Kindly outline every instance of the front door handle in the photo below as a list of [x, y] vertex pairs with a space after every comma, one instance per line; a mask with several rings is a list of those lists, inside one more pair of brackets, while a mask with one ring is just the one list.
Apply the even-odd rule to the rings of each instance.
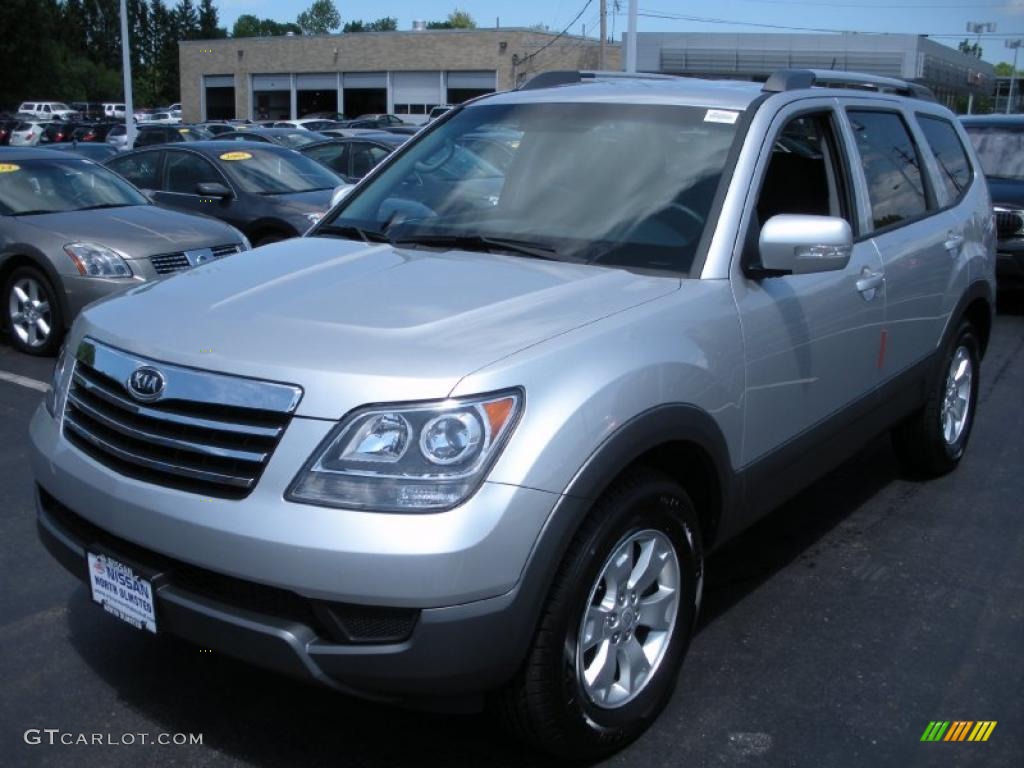
[[856, 287], [866, 301], [870, 301], [874, 299], [877, 294], [878, 289], [884, 284], [884, 272], [880, 271], [873, 271], [869, 268], [865, 267], [861, 272], [861, 276], [856, 283]]
[[958, 255], [960, 248], [963, 243], [964, 239], [963, 235], [953, 231], [947, 232], [947, 237], [944, 243], [944, 247], [954, 256]]

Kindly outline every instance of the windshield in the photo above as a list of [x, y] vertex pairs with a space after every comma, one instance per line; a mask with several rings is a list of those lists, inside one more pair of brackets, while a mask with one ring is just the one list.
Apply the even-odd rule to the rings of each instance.
[[401, 245], [414, 244], [501, 250], [538, 257], [632, 268], [686, 272], [692, 264], [735, 132], [736, 113], [721, 111], [731, 122], [702, 108], [667, 105], [633, 105], [590, 103], [537, 103], [513, 105], [480, 105], [464, 109], [418, 141], [318, 227], [314, 234], [384, 236]]
[[1024, 125], [964, 125], [977, 154], [985, 175], [1000, 178], [1024, 179]]
[[272, 151], [250, 146], [241, 151], [230, 150], [218, 154], [219, 165], [245, 191], [256, 194], [275, 194], [296, 193], [333, 188], [344, 183], [341, 178], [317, 162], [298, 153], [284, 150]]
[[325, 137], [307, 130], [296, 130], [293, 132], [277, 134], [276, 137], [282, 145], [291, 148], [298, 148], [308, 144], [323, 141]]
[[0, 213], [7, 215], [20, 215], [50, 213], [148, 204], [147, 199], [126, 181], [104, 167], [80, 158], [57, 156], [53, 159], [39, 159], [0, 163]]

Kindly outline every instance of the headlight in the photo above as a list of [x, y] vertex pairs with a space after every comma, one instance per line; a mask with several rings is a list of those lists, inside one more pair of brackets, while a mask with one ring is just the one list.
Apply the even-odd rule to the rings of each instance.
[[292, 483], [286, 495], [287, 500], [317, 505], [388, 512], [437, 512], [457, 506], [473, 494], [500, 453], [520, 416], [524, 396], [519, 389], [486, 395], [419, 404], [368, 407], [351, 412], [330, 433]]
[[122, 256], [117, 252], [105, 246], [87, 242], [77, 242], [65, 245], [64, 249], [83, 276], [92, 277], [127, 278], [132, 277], [132, 271]]
[[49, 390], [45, 395], [44, 402], [46, 408], [51, 417], [56, 417], [58, 410], [58, 405], [62, 399], [63, 390], [66, 384], [67, 374], [70, 369], [71, 356], [67, 352], [66, 342], [61, 348], [55, 363]]

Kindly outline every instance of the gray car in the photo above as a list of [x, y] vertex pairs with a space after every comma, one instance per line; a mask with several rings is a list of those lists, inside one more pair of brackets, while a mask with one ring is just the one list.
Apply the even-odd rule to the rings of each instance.
[[[527, 741], [568, 758], [594, 760], [635, 739], [666, 706], [697, 623], [707, 554], [885, 431], [907, 471], [924, 478], [951, 472], [964, 455], [974, 418], [982, 359], [992, 326], [995, 234], [988, 191], [970, 143], [953, 115], [916, 85], [851, 73], [786, 70], [764, 84], [561, 72], [453, 109], [371, 171], [308, 235], [120, 296], [83, 312], [55, 372], [53, 393], [32, 417], [31, 434], [41, 538], [109, 613], [142, 630], [178, 635], [246, 661], [372, 699], [468, 707], [490, 702]], [[499, 168], [459, 148], [491, 132], [511, 154]]]
[[28, 354], [43, 355], [55, 353], [67, 328], [84, 306], [107, 295], [151, 279], [181, 271], [203, 261], [248, 249], [248, 243], [238, 230], [215, 219], [169, 211], [153, 205], [140, 192], [111, 171], [76, 154], [46, 150], [1, 149], [0, 154], [0, 281], [3, 322], [15, 347]]

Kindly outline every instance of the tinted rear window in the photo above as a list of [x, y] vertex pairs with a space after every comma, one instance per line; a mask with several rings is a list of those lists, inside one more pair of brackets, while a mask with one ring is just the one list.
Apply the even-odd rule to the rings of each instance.
[[941, 180], [951, 199], [957, 199], [970, 182], [971, 168], [968, 156], [956, 130], [950, 121], [932, 116], [918, 115], [918, 121], [926, 138], [928, 146], [935, 157], [940, 170]]
[[1024, 179], [1024, 124], [985, 125], [965, 124], [965, 128], [972, 143], [985, 175], [1000, 178]]

